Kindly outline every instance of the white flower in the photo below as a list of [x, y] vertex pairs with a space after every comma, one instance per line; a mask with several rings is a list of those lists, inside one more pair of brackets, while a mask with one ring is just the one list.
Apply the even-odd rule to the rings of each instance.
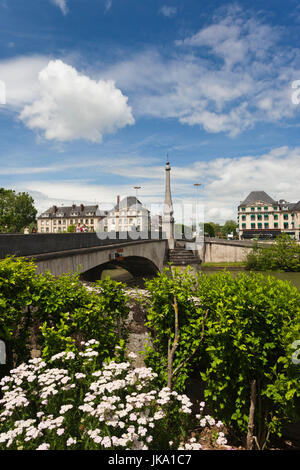
[[50, 446], [49, 444], [45, 443], [41, 444], [36, 450], [49, 450]]
[[67, 440], [66, 444], [68, 447], [74, 444], [76, 444], [77, 441], [71, 437]]

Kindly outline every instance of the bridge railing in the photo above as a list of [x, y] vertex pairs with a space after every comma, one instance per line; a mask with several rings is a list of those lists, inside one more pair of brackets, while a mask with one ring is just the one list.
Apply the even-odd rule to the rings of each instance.
[[106, 246], [115, 244], [126, 243], [131, 241], [154, 240], [166, 240], [165, 234], [161, 231], [153, 232], [105, 232], [100, 236], [96, 232], [90, 233], [52, 233], [42, 234], [38, 233], [32, 234], [0, 234], [0, 259], [10, 255], [21, 256], [25, 256], [73, 250], [84, 248], [90, 248], [100, 246]]

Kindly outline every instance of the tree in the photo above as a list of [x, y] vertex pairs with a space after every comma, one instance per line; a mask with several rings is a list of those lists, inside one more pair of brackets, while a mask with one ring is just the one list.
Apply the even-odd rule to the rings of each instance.
[[0, 232], [4, 233], [15, 232], [21, 232], [24, 227], [27, 226], [36, 221], [36, 217], [37, 211], [34, 206], [34, 200], [29, 194], [24, 192], [20, 193], [16, 193], [15, 190], [0, 188]]
[[207, 223], [204, 223], [204, 231], [206, 235], [207, 233], [209, 237], [215, 237], [216, 235], [215, 231], [215, 227], [213, 223], [211, 222]]
[[225, 237], [226, 236], [231, 233], [234, 235], [236, 235], [237, 223], [233, 220], [227, 220], [222, 228], [222, 233]]
[[75, 232], [76, 226], [74, 223], [73, 225], [69, 225], [67, 229], [68, 234], [69, 233], [71, 233]]

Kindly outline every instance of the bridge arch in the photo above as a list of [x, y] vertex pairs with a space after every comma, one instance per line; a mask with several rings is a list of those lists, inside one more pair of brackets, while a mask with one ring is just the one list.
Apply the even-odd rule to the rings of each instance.
[[97, 279], [101, 279], [102, 272], [109, 269], [118, 268], [118, 267], [128, 271], [129, 274], [135, 278], [143, 277], [147, 277], [156, 275], [159, 271], [159, 267], [151, 260], [145, 257], [141, 256], [127, 256], [119, 260], [117, 259], [106, 262], [93, 267], [81, 272], [81, 279], [88, 281], [93, 281]]

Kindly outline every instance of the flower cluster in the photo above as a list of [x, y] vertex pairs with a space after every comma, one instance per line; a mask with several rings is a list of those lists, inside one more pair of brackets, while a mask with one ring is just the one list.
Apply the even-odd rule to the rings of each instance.
[[[207, 428], [211, 429], [215, 426], [217, 429], [221, 429], [225, 427], [222, 421], [216, 419], [209, 415], [207, 415], [203, 416], [203, 411], [205, 407], [205, 402], [201, 402], [200, 405], [200, 413], [196, 415], [196, 418], [199, 419], [199, 423], [201, 428]], [[216, 441], [215, 439], [216, 444], [222, 446], [226, 446], [227, 444], [227, 440], [225, 436], [224, 432], [222, 432], [218, 431], [216, 437]]]

